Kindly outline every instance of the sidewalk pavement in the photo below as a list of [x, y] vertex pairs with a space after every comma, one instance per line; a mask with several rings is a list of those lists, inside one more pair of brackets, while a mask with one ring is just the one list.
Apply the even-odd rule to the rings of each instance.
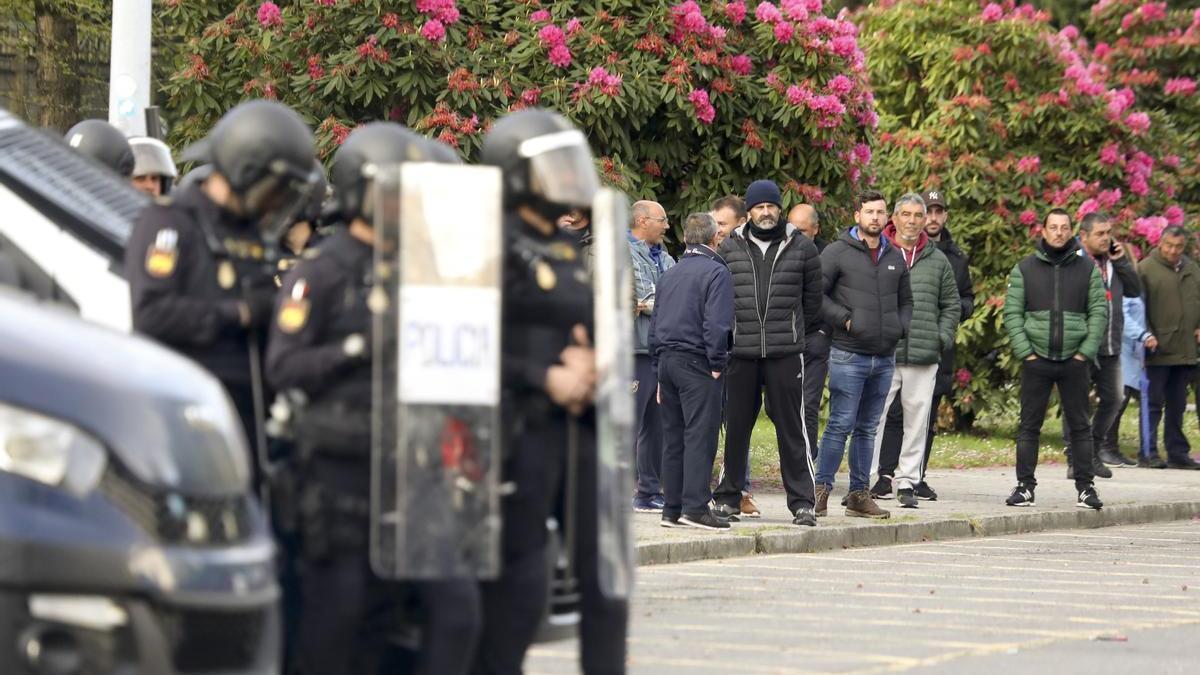
[[1039, 467], [1035, 507], [1008, 507], [1003, 503], [1016, 482], [1012, 467], [930, 471], [926, 479], [939, 495], [938, 502], [921, 501], [917, 509], [901, 509], [894, 499], [877, 501], [882, 508], [892, 511], [890, 519], [878, 520], [845, 517], [840, 502], [847, 490], [847, 474], [838, 474], [829, 505], [829, 517], [819, 518], [817, 528], [793, 526], [783, 492], [754, 492], [754, 496], [763, 514], [761, 519], [743, 519], [727, 531], [717, 532], [694, 529], [669, 529], [660, 527], [660, 514], [633, 513], [638, 565], [660, 564], [763, 554], [794, 553], [1061, 529], [1081, 529], [1200, 517], [1200, 471], [1115, 468], [1113, 479], [1097, 479], [1096, 488], [1105, 505], [1101, 512], [1077, 507], [1073, 481], [1067, 481], [1063, 464], [1050, 464]]

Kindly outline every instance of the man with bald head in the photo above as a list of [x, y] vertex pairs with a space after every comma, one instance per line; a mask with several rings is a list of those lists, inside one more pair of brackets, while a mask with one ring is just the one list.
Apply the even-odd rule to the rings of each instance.
[[661, 469], [663, 450], [663, 431], [656, 396], [657, 382], [649, 349], [649, 337], [651, 321], [654, 311], [657, 286], [662, 275], [676, 263], [662, 244], [670, 225], [663, 207], [655, 201], [642, 200], [632, 205], [630, 216], [631, 225], [628, 238], [632, 260], [636, 300], [635, 331], [635, 379], [633, 383], [638, 421], [638, 427], [635, 451], [637, 488], [633, 501], [634, 509], [639, 512], [661, 512], [664, 502], [659, 476]]
[[819, 252], [824, 250], [827, 242], [820, 237], [819, 215], [813, 205], [801, 203], [796, 205], [789, 211], [788, 222], [814, 242]]

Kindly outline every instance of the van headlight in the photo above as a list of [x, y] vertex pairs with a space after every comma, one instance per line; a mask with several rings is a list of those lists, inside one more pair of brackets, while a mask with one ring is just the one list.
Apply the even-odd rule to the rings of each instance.
[[0, 471], [11, 473], [54, 487], [60, 487], [79, 497], [89, 493], [98, 483], [106, 465], [106, 450], [94, 437], [70, 423], [0, 402]]

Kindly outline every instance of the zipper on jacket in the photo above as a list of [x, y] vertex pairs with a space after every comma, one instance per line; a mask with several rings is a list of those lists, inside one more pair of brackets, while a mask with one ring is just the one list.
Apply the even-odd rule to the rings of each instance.
[[748, 235], [742, 239], [752, 267], [754, 295], [755, 299], [755, 307], [760, 325], [759, 335], [760, 337], [760, 345], [762, 356], [766, 357], [765, 340], [765, 327], [762, 310], [761, 310], [758, 302], [757, 271], [755, 265], [754, 257]]
[[[769, 304], [773, 282], [773, 273], [776, 263], [791, 240], [791, 238], [786, 238], [776, 250], [776, 254], [772, 260], [768, 276], [768, 284], [765, 308], [765, 313], [769, 313]], [[766, 358], [765, 329], [765, 323], [764, 316], [760, 313], [760, 330], [763, 337], [761, 341], [762, 347], [762, 357]], [[793, 333], [795, 333], [794, 324], [793, 326]]]
[[1050, 319], [1050, 336], [1049, 352], [1050, 358], [1061, 357], [1064, 336], [1060, 334], [1062, 326], [1060, 292], [1060, 266], [1054, 263], [1053, 268], [1053, 307]]

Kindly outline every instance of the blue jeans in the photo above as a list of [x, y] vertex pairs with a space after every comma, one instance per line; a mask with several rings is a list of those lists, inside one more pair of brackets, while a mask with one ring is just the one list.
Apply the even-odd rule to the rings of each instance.
[[867, 489], [871, 469], [876, 431], [891, 382], [894, 368], [894, 355], [878, 356], [855, 354], [832, 346], [829, 357], [829, 417], [820, 442], [816, 483], [831, 488], [845, 450], [847, 437], [851, 440], [849, 462], [851, 491]]

